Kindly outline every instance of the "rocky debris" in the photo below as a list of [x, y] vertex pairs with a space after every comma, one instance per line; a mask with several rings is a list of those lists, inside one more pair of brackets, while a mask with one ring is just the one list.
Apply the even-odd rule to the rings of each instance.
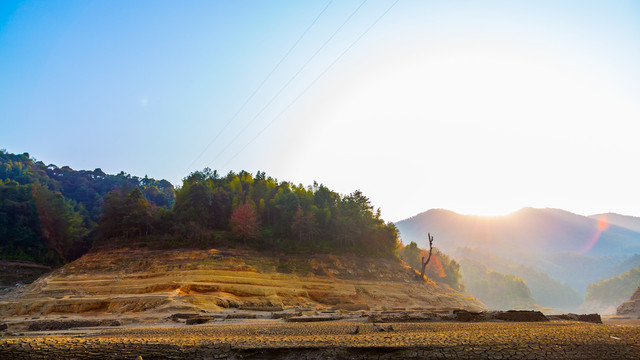
[[213, 320], [213, 317], [207, 316], [197, 316], [195, 317], [187, 318], [185, 323], [187, 324], [185, 325], [192, 325], [203, 324]]
[[331, 310], [335, 310], [356, 311], [363, 311], [361, 310], [369, 311], [370, 307], [366, 304], [337, 304], [331, 308]]
[[31, 322], [28, 326], [28, 331], [40, 331], [63, 330], [67, 330], [73, 328], [91, 327], [110, 326], [119, 326], [122, 324], [117, 320], [44, 320], [40, 321]]
[[539, 311], [517, 310], [500, 311], [480, 312], [471, 312], [464, 310], [454, 310], [451, 317], [455, 321], [465, 322], [496, 321], [494, 320], [513, 322], [539, 322], [550, 321], [547, 317]]
[[474, 312], [463, 310], [454, 310], [451, 317], [453, 321], [468, 322], [476, 322], [486, 320], [485, 315], [481, 312]]
[[275, 312], [271, 314], [271, 318], [274, 319], [285, 319], [293, 317], [297, 317], [302, 316], [302, 312]]
[[640, 287], [638, 287], [629, 300], [621, 304], [617, 309], [617, 315], [624, 316], [632, 316], [634, 315], [640, 317]]
[[[176, 322], [180, 322], [185, 321], [185, 323], [190, 325], [203, 323], [207, 322], [211, 320], [224, 320], [226, 317], [226, 315], [222, 313], [207, 314], [191, 313], [175, 313], [168, 317], [169, 320]], [[203, 319], [201, 320], [193, 320], [195, 319]]]
[[511, 310], [507, 311], [503, 311], [491, 312], [485, 313], [485, 317], [489, 320], [495, 319], [505, 321], [523, 322], [527, 322], [550, 321], [547, 317], [539, 311], [526, 311]]
[[406, 323], [413, 322], [424, 322], [447, 321], [451, 320], [449, 314], [432, 313], [420, 311], [384, 311], [380, 313], [371, 313], [368, 317], [369, 322], [387, 323], [400, 322]]
[[374, 327], [374, 331], [377, 332], [390, 332], [395, 331], [392, 325], [387, 326], [386, 328], [374, 323], [373, 325]]
[[548, 315], [549, 320], [562, 320], [577, 321], [602, 324], [602, 320], [600, 315], [596, 313], [592, 314], [578, 314], [568, 313], [570, 314], [552, 315]]
[[278, 306], [241, 306], [237, 309], [242, 310], [251, 311], [270, 312], [274, 312], [283, 311], [284, 309], [282, 305]]
[[[496, 321], [527, 322], [550, 321], [545, 315], [538, 311], [522, 311], [518, 310], [500, 311], [478, 312], [472, 312], [464, 310], [454, 310], [450, 313], [440, 312], [428, 312], [417, 310], [410, 310], [371, 312], [368, 316], [369, 322], [376, 323], [401, 323], [424, 322], [439, 322], [446, 321], [469, 322]], [[578, 320], [578, 315], [576, 315], [576, 321], [587, 321], [587, 315], [580, 315], [580, 320]], [[591, 320], [595, 323], [595, 317]]]
[[360, 327], [358, 324], [355, 329], [351, 334], [356, 335], [361, 333], [360, 328]]
[[334, 314], [328, 315], [307, 315], [291, 317], [285, 319], [286, 322], [312, 322], [333, 321], [340, 320], [344, 318], [343, 316]]
[[200, 316], [200, 314], [194, 313], [175, 313], [167, 318], [173, 321], [184, 320]]
[[257, 317], [257, 315], [255, 314], [243, 313], [231, 313], [233, 314], [228, 314], [225, 318], [225, 320], [238, 319], [256, 319]]
[[8, 329], [8, 325], [3, 323], [4, 324], [0, 324], [0, 331], [6, 331]]

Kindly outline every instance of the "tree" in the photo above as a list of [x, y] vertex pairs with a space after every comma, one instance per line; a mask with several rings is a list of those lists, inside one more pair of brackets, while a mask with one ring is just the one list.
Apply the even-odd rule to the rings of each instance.
[[317, 232], [317, 225], [314, 214], [311, 212], [304, 212], [301, 206], [299, 206], [293, 218], [291, 226], [292, 233], [296, 236], [299, 242], [307, 246], [311, 246], [313, 238]]
[[254, 239], [258, 237], [260, 229], [260, 225], [257, 213], [254, 207], [246, 201], [245, 203], [235, 208], [232, 213], [230, 220], [231, 230], [233, 234], [245, 242], [250, 239]]
[[420, 277], [422, 278], [424, 276], [425, 270], [426, 267], [430, 260], [432, 255], [433, 243], [433, 237], [428, 233], [429, 246], [430, 246], [428, 258], [427, 258], [425, 262], [425, 258], [426, 257], [422, 256], [421, 263], [422, 265]]
[[105, 197], [106, 200], [103, 214], [99, 222], [98, 231], [99, 235], [102, 240], [119, 237], [127, 238], [140, 236], [149, 234], [151, 222], [153, 217], [151, 213], [149, 204], [138, 187], [133, 188], [130, 192], [126, 187], [122, 189], [113, 191]]

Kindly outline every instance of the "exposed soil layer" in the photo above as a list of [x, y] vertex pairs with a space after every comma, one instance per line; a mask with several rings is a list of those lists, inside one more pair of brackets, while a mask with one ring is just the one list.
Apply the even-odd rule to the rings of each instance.
[[536, 322], [492, 322], [470, 323], [445, 322], [425, 323], [393, 323], [380, 332], [379, 325], [365, 322], [343, 321], [303, 323], [286, 323], [274, 320], [264, 321], [253, 320], [235, 324], [227, 324], [106, 329], [102, 328], [90, 330], [13, 335], [5, 334], [0, 340], [0, 357], [8, 359], [55, 359], [64, 358], [87, 359], [136, 359], [140, 355], [144, 359], [289, 359], [394, 359], [402, 358], [480, 359], [640, 359], [640, 326], [618, 326], [566, 321]]
[[22, 286], [0, 297], [0, 314], [7, 318], [48, 317], [59, 315], [110, 315], [191, 312], [214, 312], [234, 309], [259, 311], [264, 310], [272, 311], [297, 306], [342, 309], [350, 311], [399, 307], [417, 307], [438, 310], [465, 309], [471, 311], [488, 310], [484, 305], [466, 294], [456, 292], [446, 285], [423, 279], [416, 279], [415, 271], [399, 260], [363, 258], [356, 256], [314, 255], [271, 255], [235, 250], [166, 250], [120, 249], [90, 253], [27, 286]]

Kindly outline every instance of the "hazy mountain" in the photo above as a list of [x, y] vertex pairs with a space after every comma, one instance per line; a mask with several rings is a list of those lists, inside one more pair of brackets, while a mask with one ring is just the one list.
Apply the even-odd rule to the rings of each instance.
[[640, 252], [640, 232], [611, 223], [607, 226], [597, 219], [579, 215], [557, 209], [546, 209], [524, 208], [507, 216], [493, 217], [486, 217], [458, 214], [449, 210], [433, 209], [396, 223], [400, 231], [404, 242], [414, 241], [420, 245], [425, 245], [427, 231], [435, 234], [440, 247], [444, 249], [453, 249], [460, 246], [479, 247], [485, 250], [493, 250], [502, 255], [511, 255], [515, 253], [536, 254], [543, 254], [563, 252], [575, 252], [595, 256], [626, 256]]
[[[560, 310], [571, 311], [577, 308], [584, 301], [584, 297], [566, 282], [560, 282], [546, 273], [540, 272], [535, 270], [531, 267], [512, 263], [509, 260], [468, 248], [459, 248], [451, 255], [455, 258], [459, 259], [462, 267], [463, 273], [468, 273], [470, 269], [465, 269], [465, 265], [469, 263], [466, 259], [474, 259], [488, 267], [492, 270], [501, 273], [514, 275], [523, 279], [528, 287], [530, 288], [533, 302], [544, 307], [549, 307]], [[463, 277], [465, 284], [469, 285], [473, 278]], [[472, 286], [466, 289], [474, 295]], [[484, 303], [491, 306], [486, 302]]]
[[596, 220], [605, 219], [611, 224], [624, 228], [638, 232], [640, 232], [640, 217], [629, 216], [612, 213], [606, 213], [602, 214], [595, 214], [588, 217]]
[[[596, 215], [588, 217], [557, 209], [524, 208], [509, 215], [494, 217], [463, 215], [448, 210], [433, 209], [396, 223], [404, 243], [414, 241], [422, 247], [426, 246], [427, 232], [435, 236], [435, 244], [444, 251], [455, 256], [460, 256], [460, 249], [465, 248], [468, 254], [475, 254], [474, 260], [479, 261], [491, 269], [533, 279], [532, 275], [523, 273], [525, 268], [537, 271], [536, 280], [544, 279], [543, 273], [551, 277], [554, 283], [548, 285], [558, 288], [553, 294], [573, 293], [568, 286], [562, 289], [557, 282], [565, 282], [572, 288], [584, 294], [588, 284], [610, 277], [612, 272], [625, 268], [635, 263], [633, 255], [640, 253], [640, 219], [616, 214]], [[540, 291], [545, 286], [541, 282], [532, 287], [532, 294], [540, 300], [545, 295], [545, 302], [560, 304], [563, 299], [550, 297]], [[571, 303], [575, 302], [576, 296], [573, 294]], [[498, 264], [496, 258], [505, 259]], [[512, 268], [506, 268], [505, 260]]]

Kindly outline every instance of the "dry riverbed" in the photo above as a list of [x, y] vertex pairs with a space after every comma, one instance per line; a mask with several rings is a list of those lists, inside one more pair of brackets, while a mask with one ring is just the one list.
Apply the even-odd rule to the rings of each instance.
[[640, 327], [631, 325], [598, 324], [570, 321], [558, 321], [529, 323], [515, 322], [485, 322], [471, 323], [447, 322], [374, 324], [357, 320], [298, 323], [284, 322], [280, 320], [241, 320], [236, 322], [212, 323], [189, 326], [179, 323], [168, 323], [164, 325], [133, 325], [116, 328], [103, 327], [75, 330], [5, 334], [0, 339], [0, 359], [137, 359], [140, 355], [144, 359], [263, 359], [267, 358], [312, 359], [320, 358], [371, 359], [421, 358], [466, 359], [640, 359]]

